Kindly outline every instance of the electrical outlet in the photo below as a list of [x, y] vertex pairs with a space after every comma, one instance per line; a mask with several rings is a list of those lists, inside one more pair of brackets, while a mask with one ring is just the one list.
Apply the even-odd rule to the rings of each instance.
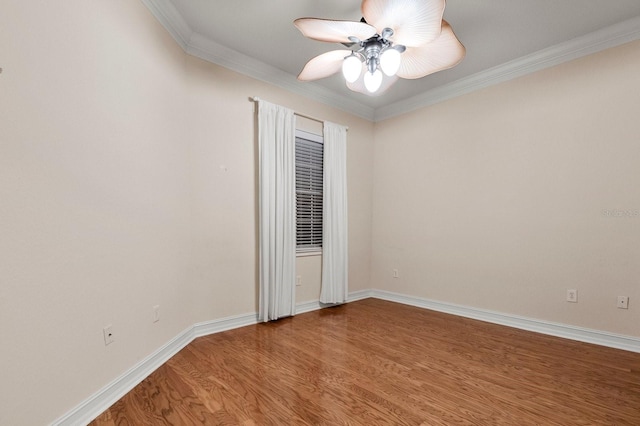
[[156, 305], [154, 306], [153, 307], [153, 321], [154, 323], [159, 321], [160, 317], [160, 305]]
[[629, 297], [627, 296], [618, 296], [617, 299], [617, 308], [622, 309], [628, 309]]
[[296, 286], [301, 286], [302, 284], [302, 276], [300, 275], [299, 274], [296, 278]]
[[576, 303], [578, 302], [578, 293], [577, 289], [567, 289], [567, 291], [566, 298], [567, 302]]
[[105, 327], [104, 326], [103, 331], [105, 346], [106, 346], [114, 342], [114, 337], [112, 329], [112, 325], [109, 325]]
[[392, 272], [393, 278], [399, 278], [399, 273], [398, 269], [393, 269]]

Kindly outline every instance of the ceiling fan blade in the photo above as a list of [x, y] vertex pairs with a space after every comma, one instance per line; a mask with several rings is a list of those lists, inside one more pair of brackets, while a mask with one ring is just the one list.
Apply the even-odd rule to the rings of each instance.
[[408, 47], [401, 57], [401, 64], [397, 75], [402, 78], [411, 79], [417, 79], [436, 72], [453, 67], [462, 61], [466, 53], [466, 49], [456, 37], [451, 27], [446, 21], [442, 21], [442, 33], [436, 40], [419, 47]]
[[420, 46], [437, 38], [441, 30], [441, 22], [445, 7], [445, 0], [425, 0], [421, 1], [409, 0], [362, 0], [362, 12], [365, 20], [376, 28], [379, 34], [385, 28], [390, 28], [394, 30], [394, 35], [390, 38], [394, 43], [411, 47]]
[[294, 24], [302, 33], [306, 37], [320, 41], [342, 43], [353, 43], [348, 37], [353, 36], [361, 40], [365, 40], [376, 34], [376, 29], [372, 26], [366, 23], [361, 22], [330, 20], [311, 18], [302, 18], [294, 20]]
[[346, 84], [349, 89], [355, 92], [358, 92], [370, 96], [377, 96], [382, 94], [398, 80], [398, 77], [395, 75], [390, 77], [383, 73], [383, 77], [382, 82], [380, 88], [376, 92], [372, 93], [368, 91], [364, 83], [364, 74], [368, 71], [366, 66], [363, 62], [363, 68], [360, 76], [355, 82], [351, 83], [347, 82]]
[[308, 61], [298, 77], [298, 80], [305, 81], [311, 81], [327, 77], [341, 70], [344, 58], [352, 53], [350, 50], [333, 50], [315, 57]]

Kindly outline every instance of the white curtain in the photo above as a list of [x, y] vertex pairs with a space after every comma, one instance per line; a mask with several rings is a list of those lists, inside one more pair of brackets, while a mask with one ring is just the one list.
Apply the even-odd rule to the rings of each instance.
[[266, 322], [295, 314], [295, 267], [296, 251], [295, 218], [295, 116], [292, 110], [260, 100], [258, 104], [259, 150], [259, 209], [260, 287], [259, 320]]
[[347, 192], [346, 159], [346, 138], [347, 128], [330, 122], [324, 122], [324, 134], [323, 219], [322, 282], [320, 299], [321, 303], [334, 304], [344, 303], [348, 295], [348, 271]]

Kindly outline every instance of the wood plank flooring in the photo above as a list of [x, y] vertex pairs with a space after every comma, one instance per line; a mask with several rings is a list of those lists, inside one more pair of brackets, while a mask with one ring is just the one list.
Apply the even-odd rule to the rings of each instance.
[[255, 325], [196, 339], [94, 421], [93, 425], [460, 425], [640, 425], [640, 354], [561, 339], [374, 299], [367, 299], [339, 307], [320, 310], [271, 323]]

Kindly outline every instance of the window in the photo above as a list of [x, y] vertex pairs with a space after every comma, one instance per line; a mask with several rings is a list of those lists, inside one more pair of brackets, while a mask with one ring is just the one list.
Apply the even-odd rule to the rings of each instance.
[[296, 248], [298, 253], [320, 252], [322, 247], [323, 184], [323, 137], [298, 130], [296, 131], [295, 154], [296, 194]]

